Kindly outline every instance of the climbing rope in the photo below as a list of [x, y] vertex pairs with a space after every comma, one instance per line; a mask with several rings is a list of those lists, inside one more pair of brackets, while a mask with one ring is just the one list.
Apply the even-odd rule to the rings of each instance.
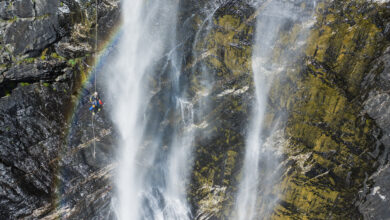
[[[94, 49], [95, 59], [96, 59], [98, 48], [98, 0], [95, 0], [96, 8], [95, 13], [96, 11], [95, 18], [95, 42]], [[96, 142], [94, 122], [94, 114], [92, 114], [92, 119], [91, 117], [92, 122], [93, 138], [93, 157], [95, 160], [96, 148]], [[96, 94], [97, 88], [97, 82], [96, 84], [97, 79], [96, 68], [94, 68], [94, 91]]]
[[96, 139], [94, 125], [94, 114], [92, 114], [92, 123], [93, 137], [94, 137], [93, 140], [93, 146], [94, 144], [93, 153], [93, 157], [95, 160], [96, 148]]
[[[96, 60], [96, 56], [98, 49], [98, 0], [95, 0], [96, 8], [95, 13], [96, 11], [95, 18], [95, 25], [96, 23], [95, 28], [95, 58]], [[94, 85], [95, 93], [96, 91], [96, 67], [95, 70]]]

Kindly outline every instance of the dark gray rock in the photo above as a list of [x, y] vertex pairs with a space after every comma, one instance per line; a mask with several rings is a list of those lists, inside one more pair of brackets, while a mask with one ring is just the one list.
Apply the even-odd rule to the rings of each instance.
[[10, 1], [1, 1], [0, 4], [0, 18], [6, 20], [13, 18], [14, 14], [13, 13], [12, 6]]
[[9, 0], [0, 2], [0, 18], [7, 20], [15, 18], [15, 17], [20, 18], [29, 18], [45, 16], [54, 15], [58, 11], [59, 1], [36, 0]]
[[386, 93], [381, 93], [377, 94], [371, 94], [366, 102], [364, 107], [369, 116], [375, 120], [376, 122], [385, 132], [386, 133], [390, 134], [390, 95]]
[[43, 80], [49, 80], [53, 81], [58, 76], [64, 73], [63, 70], [68, 64], [64, 61], [52, 60], [46, 61], [42, 61], [38, 59], [36, 62], [29, 64], [21, 64], [13, 66], [7, 71], [3, 73], [4, 81], [8, 81], [27, 82]]
[[53, 18], [46, 18], [38, 20], [19, 20], [11, 24], [9, 28], [7, 29], [5, 34], [4, 41], [7, 44], [11, 44], [14, 48], [13, 54], [23, 54], [27, 52], [41, 51], [46, 47], [59, 39], [59, 35], [56, 30], [59, 28], [58, 19], [51, 17]]
[[63, 135], [62, 127], [66, 121], [63, 112], [67, 103], [70, 103], [69, 94], [70, 89], [67, 83], [58, 83], [47, 86], [37, 83], [25, 86], [21, 86], [13, 90], [11, 96], [0, 98], [0, 172], [2, 173], [0, 181], [1, 192], [0, 205], [0, 219], [15, 219], [31, 213], [35, 209], [44, 203], [50, 201], [55, 170], [55, 165], [51, 162], [58, 154], [60, 148]]
[[389, 164], [380, 169], [369, 179], [376, 183], [372, 186], [371, 186], [369, 191], [367, 191], [364, 198], [365, 202], [361, 204], [359, 208], [363, 215], [365, 219], [386, 220], [390, 219], [390, 183], [390, 168]]
[[68, 58], [73, 58], [82, 56], [89, 52], [92, 52], [92, 47], [88, 44], [85, 43], [81, 44], [73, 44], [66, 42], [59, 42], [59, 43], [55, 45], [55, 51], [61, 56]]
[[11, 59], [11, 54], [4, 48], [0, 48], [0, 63], [3, 64], [8, 63], [10, 62], [12, 58]]
[[59, 1], [33, 0], [16, 0], [14, 1], [5, 1], [0, 4], [0, 17], [6, 21], [0, 21], [0, 31], [4, 37], [1, 42], [6, 45], [8, 44], [12, 46], [12, 52], [14, 55], [23, 54], [27, 52], [34, 52], [37, 54], [49, 45], [57, 41], [66, 34], [63, 27], [68, 25], [66, 23], [70, 23], [69, 20], [66, 22], [58, 18], [63, 18], [65, 14], [71, 12], [61, 12], [59, 9]]
[[41, 16], [50, 15], [54, 15], [57, 11], [59, 6], [59, 2], [61, 1], [57, 1], [39, 0], [34, 0], [35, 4], [35, 8], [36, 14], [34, 15], [38, 17]]
[[110, 34], [110, 30], [115, 27], [115, 26], [120, 19], [120, 11], [119, 2], [118, 2], [114, 0], [111, 0], [99, 7], [99, 13], [98, 18], [99, 16], [98, 27], [98, 33], [100, 41], [101, 42], [107, 38]]
[[30, 18], [35, 16], [35, 10], [34, 3], [31, 1], [33, 0], [15, 0], [13, 4], [13, 9], [16, 16], [22, 18]]
[[373, 156], [377, 158], [378, 167], [377, 172], [367, 178], [365, 185], [359, 195], [360, 199], [357, 203], [360, 211], [365, 219], [376, 219], [381, 220], [390, 219], [390, 184], [390, 163], [389, 159], [390, 155], [390, 48], [387, 48], [379, 58], [374, 61], [373, 67], [363, 82], [363, 86], [368, 92], [364, 104], [363, 102], [364, 113], [367, 113], [376, 123], [381, 129], [382, 134]]
[[[58, 54], [86, 60], [86, 55], [91, 52], [88, 44], [91, 21], [85, 21], [87, 11], [93, 11], [94, 7], [86, 1], [65, 0], [61, 1], [41, 0], [8, 0], [0, 2], [0, 42], [0, 219], [57, 219], [93, 219], [96, 215], [100, 219], [112, 218], [110, 206], [112, 192], [109, 179], [114, 166], [112, 162], [113, 152], [110, 125], [102, 111], [95, 119], [96, 133], [96, 159], [92, 157], [93, 151], [91, 115], [83, 98], [70, 125], [68, 122], [71, 117], [78, 92], [76, 87], [80, 87], [81, 76], [80, 72], [86, 70], [87, 66], [79, 63], [71, 66], [66, 59], [50, 56], [58, 50]], [[101, 16], [106, 18], [105, 23], [119, 18], [117, 6], [100, 2], [102, 11]], [[81, 29], [85, 39], [74, 33]], [[47, 52], [45, 59], [39, 58], [43, 51]], [[88, 97], [89, 92], [84, 90], [83, 96]], [[113, 10], [114, 14], [107, 15]], [[80, 10], [84, 7], [89, 10]]]

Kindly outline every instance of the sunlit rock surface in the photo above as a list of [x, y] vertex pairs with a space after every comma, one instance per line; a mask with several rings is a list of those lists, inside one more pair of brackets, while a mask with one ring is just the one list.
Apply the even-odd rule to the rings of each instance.
[[[357, 204], [364, 202], [365, 198], [359, 198], [358, 193], [368, 182], [367, 178], [380, 167], [379, 159], [386, 155], [388, 146], [383, 140], [382, 136], [389, 136], [370, 113], [369, 106], [363, 105], [372, 89], [364, 86], [368, 82], [366, 77], [376, 64], [375, 58], [380, 56], [388, 43], [388, 38], [385, 27], [388, 23], [388, 10], [384, 5], [380, 6], [362, 1], [332, 1], [318, 4], [317, 21], [307, 43], [306, 56], [294, 67], [297, 71], [291, 73], [286, 76], [287, 80], [282, 80], [275, 87], [274, 99], [279, 109], [284, 107], [289, 115], [286, 126], [286, 132], [289, 142], [288, 155], [295, 157], [300, 155], [309, 154], [301, 166], [297, 166], [300, 162], [292, 159], [291, 164], [281, 184], [282, 202], [276, 209], [275, 218], [282, 218], [286, 215], [291, 216], [305, 216], [309, 218], [359, 218], [368, 214], [357, 212]], [[380, 206], [389, 206], [385, 202], [372, 209], [379, 211], [373, 215], [379, 218], [389, 218], [385, 214], [381, 216]], [[382, 104], [387, 105], [382, 101], [378, 101]]]
[[[290, 68], [273, 82], [269, 95], [264, 129], [269, 141], [281, 148], [281, 167], [282, 175], [275, 186], [274, 194], [280, 199], [272, 214], [272, 219], [390, 219], [389, 157], [390, 137], [390, 4], [385, 1], [317, 1], [315, 20], [301, 54]], [[104, 111], [95, 118], [96, 158], [92, 158], [94, 145], [91, 120], [86, 98], [92, 90], [92, 85], [87, 82], [87, 89], [80, 90], [80, 84], [86, 77], [94, 51], [95, 1], [6, 0], [0, 3], [0, 219], [94, 219], [116, 219], [110, 208], [113, 189], [110, 179], [116, 166], [113, 159], [116, 134]], [[195, 137], [194, 157], [187, 197], [194, 219], [228, 219], [232, 215], [245, 151], [245, 138], [254, 97], [254, 90], [251, 61], [256, 15], [261, 12], [248, 1], [180, 1], [178, 35], [183, 55], [183, 85], [188, 86], [194, 107], [198, 105], [201, 97], [207, 97], [209, 101], [201, 117], [195, 117], [194, 122], [198, 131]], [[102, 44], [119, 20], [120, 12], [118, 1], [99, 1], [99, 40]], [[291, 22], [280, 34], [280, 40], [274, 50], [275, 57], [296, 39], [300, 26]], [[151, 107], [156, 113], [163, 112], [164, 102], [169, 101], [169, 89], [162, 87], [156, 89]], [[166, 78], [160, 77], [161, 85], [166, 85]], [[297, 8], [307, 6], [297, 3]], [[277, 130], [270, 130], [277, 123]]]
[[[386, 47], [388, 43], [388, 6], [364, 1], [326, 1], [318, 3], [316, 10], [316, 20], [307, 40], [304, 54], [281, 76], [272, 84], [265, 129], [270, 128], [282, 115], [282, 138], [278, 144], [284, 147], [285, 160], [281, 163], [285, 171], [274, 191], [281, 200], [274, 210], [273, 219], [296, 218], [322, 219], [331, 218], [359, 218], [384, 219], [389, 218], [387, 192], [384, 182], [387, 178], [388, 160], [388, 98], [388, 74], [386, 70]], [[226, 100], [214, 107], [207, 124], [211, 124], [210, 129], [201, 136], [195, 154], [197, 158], [194, 164], [193, 178], [189, 192], [197, 216], [202, 219], [227, 219], [230, 215], [239, 176], [239, 170], [242, 162], [243, 142], [248, 115], [248, 106], [251, 102], [253, 87], [251, 83], [251, 69], [244, 63], [250, 60], [253, 30], [253, 24], [247, 20], [255, 10], [245, 3], [234, 3], [220, 8], [213, 16], [211, 29], [197, 47], [200, 51], [198, 58], [193, 58], [194, 66], [202, 62], [214, 72], [216, 81], [214, 88], [221, 90], [211, 95], [216, 100]], [[282, 33], [280, 47], [287, 46], [294, 40], [299, 26], [292, 24]], [[250, 88], [241, 95], [234, 92], [246, 86]], [[206, 18], [201, 16], [199, 21], [193, 25], [198, 28]], [[274, 53], [278, 56], [277, 46]]]

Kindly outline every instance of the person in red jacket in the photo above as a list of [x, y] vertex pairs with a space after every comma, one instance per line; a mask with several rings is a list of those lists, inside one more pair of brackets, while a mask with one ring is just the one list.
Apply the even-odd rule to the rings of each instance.
[[103, 105], [103, 104], [97, 92], [94, 92], [94, 94], [90, 96], [90, 100], [91, 106], [89, 109], [92, 113], [94, 115], [101, 110], [101, 109]]

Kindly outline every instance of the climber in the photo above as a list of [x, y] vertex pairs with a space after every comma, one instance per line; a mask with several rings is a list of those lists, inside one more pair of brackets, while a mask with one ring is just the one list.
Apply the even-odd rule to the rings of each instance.
[[90, 96], [90, 102], [92, 106], [88, 109], [93, 112], [91, 113], [94, 115], [101, 110], [103, 104], [97, 92], [94, 92], [93, 95]]

